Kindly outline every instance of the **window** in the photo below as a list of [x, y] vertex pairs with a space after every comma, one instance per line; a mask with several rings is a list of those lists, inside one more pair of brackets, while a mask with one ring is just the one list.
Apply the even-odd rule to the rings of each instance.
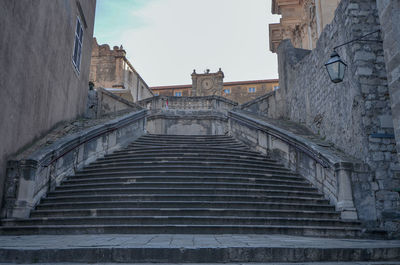
[[255, 93], [256, 92], [256, 88], [254, 87], [249, 87], [248, 91], [250, 92], [248, 93]]
[[279, 86], [274, 86], [273, 88], [273, 92], [274, 91], [279, 89]]
[[83, 38], [83, 31], [81, 23], [78, 17], [76, 26], [75, 37], [74, 48], [72, 60], [73, 60], [73, 64], [78, 73], [80, 72], [81, 57]]
[[224, 93], [226, 94], [230, 94], [231, 93], [230, 89], [224, 89]]
[[182, 92], [175, 92], [175, 96], [181, 97], [182, 96]]

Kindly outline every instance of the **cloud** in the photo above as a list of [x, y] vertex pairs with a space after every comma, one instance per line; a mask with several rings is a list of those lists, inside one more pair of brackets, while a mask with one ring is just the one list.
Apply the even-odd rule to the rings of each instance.
[[146, 27], [147, 23], [146, 18], [136, 14], [140, 9], [144, 8], [150, 3], [159, 0], [112, 0], [98, 0], [96, 8], [95, 30], [94, 34], [102, 41], [107, 42], [117, 41], [121, 33], [127, 30]]
[[[114, 31], [115, 37], [109, 45], [123, 45], [127, 52], [128, 57], [136, 69], [150, 86], [191, 83], [190, 74], [195, 68], [199, 73], [208, 68], [216, 72], [220, 66], [226, 75], [225, 81], [277, 78], [277, 60], [275, 55], [269, 52], [268, 33], [268, 23], [279, 22], [279, 18], [270, 15], [270, 1], [264, 0], [165, 0], [147, 1], [141, 0], [141, 5], [123, 10], [132, 16], [132, 20], [121, 27], [115, 25]], [[133, 21], [139, 21], [136, 26], [126, 26]], [[100, 35], [95, 35], [101, 40]]]

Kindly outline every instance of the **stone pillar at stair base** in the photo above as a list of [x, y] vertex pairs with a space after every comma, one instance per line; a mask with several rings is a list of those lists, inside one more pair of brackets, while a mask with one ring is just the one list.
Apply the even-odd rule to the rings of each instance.
[[358, 218], [357, 212], [355, 208], [353, 200], [351, 180], [352, 164], [348, 163], [335, 163], [335, 169], [337, 180], [338, 186], [337, 199], [336, 210], [341, 212], [341, 218], [349, 220], [357, 220]]
[[22, 160], [17, 162], [12, 169], [9, 167], [8, 174], [11, 170], [15, 171], [10, 175], [15, 179], [9, 180], [14, 183], [13, 191], [10, 191], [11, 194], [6, 194], [6, 200], [13, 200], [14, 202], [12, 208], [8, 208], [6, 213], [8, 218], [27, 218], [35, 205], [34, 204], [33, 199], [35, 195], [35, 179], [36, 173], [38, 166], [38, 162], [34, 160]]

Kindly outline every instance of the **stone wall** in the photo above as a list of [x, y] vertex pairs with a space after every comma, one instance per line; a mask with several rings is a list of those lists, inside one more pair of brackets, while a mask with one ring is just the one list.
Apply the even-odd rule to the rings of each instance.
[[[343, 83], [334, 84], [330, 80], [324, 66], [335, 46], [369, 33], [380, 29], [377, 6], [375, 1], [365, 0], [342, 0], [337, 9], [332, 23], [326, 26], [319, 39], [316, 47], [312, 52], [294, 48], [288, 40], [283, 41], [278, 48], [280, 87], [279, 92], [281, 101], [276, 103], [278, 107], [273, 115], [277, 117], [283, 117], [304, 124], [314, 132], [335, 145], [346, 153], [366, 163], [371, 174], [363, 174], [353, 178], [353, 185], [359, 185], [355, 197], [368, 198], [375, 204], [372, 211], [364, 214], [371, 219], [379, 222], [382, 227], [395, 230], [399, 228], [399, 224], [392, 222], [400, 209], [399, 193], [395, 191], [395, 187], [400, 187], [400, 178], [398, 162], [395, 146], [392, 111], [390, 104], [390, 96], [385, 65], [383, 45], [378, 42], [355, 42], [337, 49], [341, 57], [349, 66]], [[368, 39], [380, 39], [380, 34], [374, 34]]]
[[[96, 0], [77, 1], [73, 0], [56, 1], [2, 0], [0, 4], [0, 133], [1, 140], [0, 145], [0, 204], [3, 197], [3, 187], [5, 176], [6, 161], [13, 155], [27, 147], [59, 123], [63, 121], [72, 120], [85, 113], [88, 87], [89, 68], [91, 52]], [[72, 60], [78, 16], [83, 25], [83, 37], [80, 73], [75, 70]]]
[[377, 0], [377, 4], [378, 8], [382, 34], [383, 34], [383, 43], [385, 63], [387, 72], [389, 89], [391, 100], [391, 105], [393, 116], [394, 129], [396, 137], [398, 156], [400, 153], [400, 25], [400, 1], [396, 0], [395, 1]]

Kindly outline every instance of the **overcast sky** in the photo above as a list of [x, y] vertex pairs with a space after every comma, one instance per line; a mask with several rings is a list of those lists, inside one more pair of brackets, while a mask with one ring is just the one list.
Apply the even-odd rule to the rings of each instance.
[[127, 53], [128, 58], [132, 64], [149, 86], [184, 84], [190, 84], [193, 68], [200, 74], [209, 68], [214, 73], [221, 67], [225, 75], [224, 81], [234, 81], [278, 78], [276, 55], [269, 52], [268, 23], [279, 23], [279, 17], [271, 14], [271, 0], [98, 0], [97, 4], [95, 24], [95, 36], [100, 44], [109, 44], [111, 47], [122, 44]]

